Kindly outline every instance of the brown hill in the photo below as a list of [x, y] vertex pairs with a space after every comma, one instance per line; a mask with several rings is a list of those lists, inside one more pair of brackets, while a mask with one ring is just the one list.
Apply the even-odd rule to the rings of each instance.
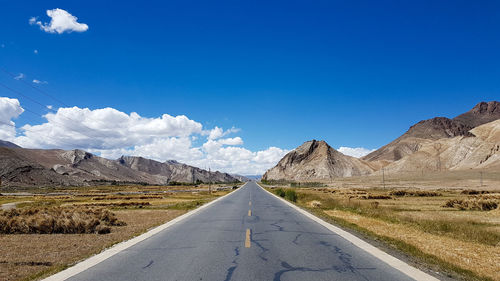
[[474, 136], [468, 131], [479, 125], [487, 123], [496, 120], [500, 118], [500, 103], [495, 100], [490, 102], [481, 102], [468, 112], [451, 119], [443, 117], [438, 117], [421, 121], [410, 127], [408, 131], [401, 136], [390, 143], [371, 153], [362, 158], [364, 161], [383, 161], [387, 163], [399, 160], [406, 156], [417, 152], [421, 147], [425, 143], [429, 140], [435, 140], [445, 138], [453, 138], [459, 136], [469, 137]]
[[239, 181], [235, 177], [229, 174], [216, 171], [217, 172], [211, 172], [195, 167], [180, 163], [176, 161], [168, 161], [163, 163], [153, 160], [141, 157], [123, 156], [119, 160], [118, 158], [119, 163], [134, 170], [156, 176], [168, 182], [195, 182], [199, 181], [204, 182], [232, 182]]
[[166, 184], [173, 181], [191, 183], [198, 181], [206, 182], [210, 180], [214, 182], [235, 182], [237, 179], [225, 173], [207, 171], [173, 161], [163, 163], [139, 157], [122, 157], [117, 160], [109, 160], [81, 150], [72, 150], [68, 151], [53, 149], [48, 150], [36, 149], [10, 148], [0, 147], [0, 177], [4, 186], [67, 186], [71, 185], [76, 186], [112, 182], [158, 184]]
[[21, 147], [11, 142], [0, 140], [0, 147], [15, 148], [19, 148]]
[[319, 141], [313, 140], [304, 143], [300, 146], [283, 157], [276, 166], [265, 173], [261, 179], [266, 180], [307, 181], [318, 181], [329, 180], [338, 177], [344, 177], [366, 175], [371, 173], [374, 170], [362, 160], [342, 154], [331, 147], [325, 141]]
[[459, 170], [479, 168], [485, 169], [496, 168], [500, 168], [500, 119], [492, 122], [484, 124], [473, 129], [470, 132], [473, 137], [468, 137], [460, 136], [452, 138], [444, 138], [437, 140], [428, 140], [422, 143], [420, 149], [416, 152], [390, 164], [385, 167], [385, 171], [394, 173], [413, 172], [423, 170], [429, 170], [433, 171], [442, 170]]
[[459, 122], [460, 122], [472, 128], [476, 127], [480, 125], [488, 123], [495, 120], [500, 119], [500, 102], [496, 101], [492, 101], [488, 102], [479, 102], [476, 106], [466, 113], [460, 115], [452, 119]]

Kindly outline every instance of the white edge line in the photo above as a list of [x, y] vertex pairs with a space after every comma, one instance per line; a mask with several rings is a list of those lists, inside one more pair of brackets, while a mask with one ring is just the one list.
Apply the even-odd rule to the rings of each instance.
[[153, 236], [158, 233], [183, 220], [197, 213], [215, 203], [236, 192], [245, 186], [249, 182], [247, 182], [235, 191], [227, 194], [209, 202], [199, 207], [173, 219], [142, 234], [129, 240], [121, 242], [102, 252], [82, 261], [71, 267], [57, 273], [42, 280], [44, 281], [58, 281], [65, 280], [78, 274], [109, 258], [122, 251], [132, 246]]
[[279, 199], [293, 208], [307, 217], [311, 219], [347, 240], [359, 248], [369, 253], [397, 270], [416, 280], [427, 280], [438, 281], [440, 280], [406, 263], [394, 257], [352, 234], [321, 219], [306, 211], [292, 203], [270, 192], [258, 184], [256, 184], [265, 191]]

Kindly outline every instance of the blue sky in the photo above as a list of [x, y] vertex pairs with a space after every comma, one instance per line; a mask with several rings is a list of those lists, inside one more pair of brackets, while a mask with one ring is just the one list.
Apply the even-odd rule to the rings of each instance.
[[[271, 1], [121, 1], [119, 6], [113, 1], [2, 1], [0, 15], [0, 66], [13, 74], [23, 73], [25, 83], [36, 79], [48, 83], [35, 85], [68, 105], [92, 110], [109, 107], [128, 114], [136, 111], [141, 117], [156, 118], [165, 113], [174, 116], [183, 115], [202, 124], [204, 131], [218, 126], [225, 129], [240, 128], [239, 132], [227, 136], [242, 138], [244, 148], [254, 152], [276, 147], [285, 150], [292, 149], [309, 139], [323, 139], [336, 148], [341, 146], [377, 148], [397, 137], [418, 121], [436, 116], [452, 117], [468, 110], [480, 101], [499, 100], [500, 94], [500, 1]], [[51, 21], [45, 11], [57, 8], [63, 9], [88, 26], [88, 30], [80, 32], [49, 33], [28, 21], [32, 16], [42, 23]], [[0, 96], [18, 99], [22, 108], [39, 113], [39, 117], [26, 111], [13, 120], [17, 126], [43, 124], [47, 109], [0, 86]], [[34, 90], [29, 86], [0, 71], [0, 82], [56, 109], [64, 106]], [[202, 133], [191, 146], [201, 146], [206, 140]]]

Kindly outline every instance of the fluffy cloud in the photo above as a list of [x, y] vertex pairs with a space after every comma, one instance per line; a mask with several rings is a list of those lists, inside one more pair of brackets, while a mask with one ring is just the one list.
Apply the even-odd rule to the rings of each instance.
[[40, 28], [42, 30], [49, 33], [56, 33], [60, 34], [66, 32], [84, 32], [88, 30], [88, 25], [83, 23], [77, 22], [78, 18], [72, 15], [68, 12], [62, 9], [57, 8], [55, 9], [45, 11], [51, 19], [50, 23], [43, 23], [35, 17], [30, 18], [29, 23], [32, 25], [38, 25]]
[[20, 105], [19, 101], [16, 99], [12, 99], [4, 97], [0, 97], [0, 139], [5, 140], [13, 140], [16, 134], [15, 124], [11, 119], [17, 118], [24, 110]]
[[[160, 117], [154, 118], [143, 117], [136, 113], [127, 114], [112, 108], [94, 109], [74, 107], [70, 108], [60, 108], [54, 113], [49, 113], [44, 116], [47, 122], [37, 125], [26, 125], [21, 128], [23, 134], [14, 139], [16, 143], [26, 148], [62, 148], [69, 149], [80, 148], [113, 160], [123, 155], [140, 156], [160, 161], [175, 160], [194, 166], [232, 173], [247, 174], [262, 174], [278, 162], [288, 151], [274, 147], [259, 151], [252, 151], [240, 146], [244, 143], [241, 137], [223, 137], [240, 130], [233, 128], [227, 130], [217, 127], [210, 130], [204, 130], [201, 124], [184, 116], [172, 116], [165, 114]], [[203, 144], [197, 146], [192, 143], [200, 137], [207, 138]]]
[[152, 142], [156, 138], [179, 137], [185, 137], [195, 133], [201, 133], [203, 125], [182, 115], [175, 117], [165, 114], [157, 118], [150, 118], [142, 117], [136, 113], [127, 114], [112, 108], [107, 108], [92, 110], [85, 108], [71, 107], [73, 108], [59, 108], [56, 113], [49, 113], [44, 116], [48, 121], [40, 125], [26, 125], [22, 127], [25, 135], [18, 138], [19, 145], [30, 147], [56, 147], [73, 148], [70, 146], [85, 147], [95, 149], [107, 149], [136, 146]]
[[337, 150], [340, 152], [346, 155], [351, 156], [358, 158], [362, 157], [376, 150], [374, 149], [368, 149], [360, 147], [355, 148], [347, 147], [341, 147]]
[[210, 140], [214, 140], [225, 136], [232, 133], [236, 133], [240, 131], [240, 129], [234, 128], [234, 127], [225, 131], [223, 129], [216, 126], [215, 128], [209, 131], [204, 131], [204, 133], [202, 134], [208, 135], [208, 139]]

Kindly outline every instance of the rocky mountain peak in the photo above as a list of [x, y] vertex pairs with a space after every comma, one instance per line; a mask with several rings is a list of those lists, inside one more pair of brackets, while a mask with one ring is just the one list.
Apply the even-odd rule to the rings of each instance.
[[410, 128], [402, 137], [413, 137], [427, 139], [433, 139], [448, 138], [458, 136], [472, 136], [469, 131], [472, 127], [457, 121], [444, 117], [436, 117], [431, 119], [423, 120], [412, 126]]
[[262, 178], [265, 180], [286, 180], [305, 181], [328, 180], [336, 177], [355, 176], [364, 175], [372, 172], [371, 168], [358, 159], [344, 155], [331, 147], [324, 141], [311, 140], [304, 143], [283, 157], [275, 167], [267, 171]]
[[452, 119], [459, 122], [460, 122], [473, 128], [486, 123], [500, 119], [500, 102], [496, 101], [491, 101], [489, 102], [480, 102], [469, 111]]

